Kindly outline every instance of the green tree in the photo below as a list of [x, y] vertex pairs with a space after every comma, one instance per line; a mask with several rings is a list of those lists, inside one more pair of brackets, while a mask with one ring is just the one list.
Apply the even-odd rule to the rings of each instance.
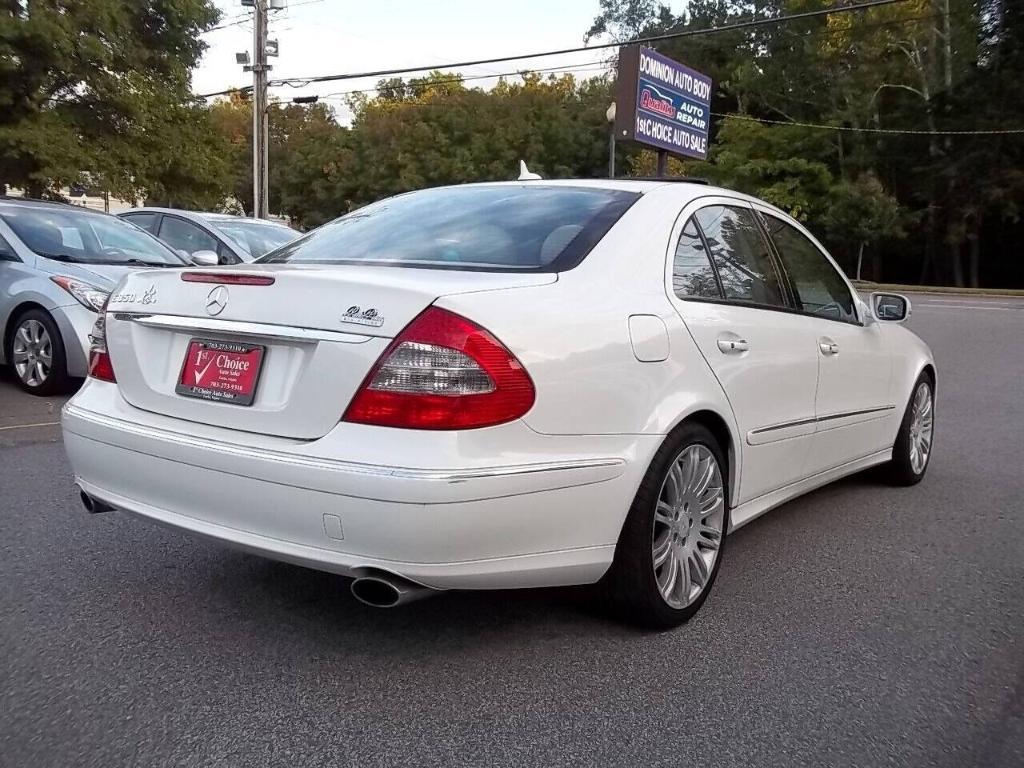
[[558, 77], [525, 72], [520, 83], [502, 79], [492, 90], [466, 87], [452, 73], [437, 72], [405, 83], [387, 80], [376, 98], [355, 97], [350, 104], [354, 114], [339, 194], [347, 205], [356, 206], [390, 195], [422, 187], [463, 182], [515, 178], [520, 158], [545, 177], [592, 176], [603, 174], [606, 163], [607, 123], [604, 114], [609, 98], [609, 83], [600, 80], [580, 83], [569, 75]]
[[[270, 194], [268, 206], [272, 213], [290, 216], [300, 223], [319, 224], [331, 216], [321, 210], [324, 200], [314, 200], [312, 194], [327, 194], [325, 184], [333, 184], [334, 168], [338, 167], [339, 154], [343, 152], [347, 129], [338, 125], [331, 107], [320, 103], [306, 105], [271, 102], [269, 109], [268, 183]], [[224, 160], [228, 167], [228, 197], [245, 213], [253, 210], [252, 157], [252, 104], [248, 98], [237, 92], [212, 104], [209, 110], [211, 124], [224, 147]]]
[[[873, 263], [891, 280], [980, 285], [986, 283], [1024, 285], [1024, 266], [1007, 256], [1024, 232], [1019, 216], [1024, 198], [1024, 138], [1017, 134], [971, 136], [970, 131], [1024, 128], [1024, 5], [1018, 0], [912, 0], [895, 5], [660, 42], [658, 50], [712, 76], [714, 82], [711, 160], [705, 164], [684, 164], [689, 171], [766, 197], [801, 217], [843, 255], [870, 248]], [[691, 0], [679, 15], [645, 3], [600, 1], [595, 30], [627, 30], [643, 36], [697, 29], [832, 7], [832, 0]], [[890, 235], [867, 241], [856, 217], [843, 213], [867, 206], [888, 227], [895, 211], [908, 236], [899, 246]], [[736, 115], [760, 127], [740, 129], [724, 115]], [[942, 131], [964, 131], [964, 135], [944, 135]]]
[[86, 171], [95, 182], [116, 195], [132, 199], [151, 190], [176, 197], [189, 195], [192, 188], [204, 188], [203, 198], [216, 186], [218, 166], [207, 162], [218, 153], [206, 138], [205, 114], [189, 94], [190, 74], [204, 47], [199, 34], [215, 22], [218, 14], [210, 0], [158, 0], [142, 3], [131, 0], [29, 0], [0, 5], [0, 182], [24, 187], [34, 194], [52, 193]]
[[[855, 279], [861, 280], [864, 254], [866, 248], [888, 240], [902, 238], [904, 234], [904, 215], [896, 199], [885, 190], [877, 178], [872, 173], [865, 173], [853, 181], [842, 180], [829, 189], [827, 209], [821, 218], [826, 240], [831, 241], [833, 254], [838, 259], [842, 260], [849, 243], [856, 248], [855, 267], [853, 271]], [[882, 275], [877, 250], [873, 255], [872, 278], [878, 281]]]

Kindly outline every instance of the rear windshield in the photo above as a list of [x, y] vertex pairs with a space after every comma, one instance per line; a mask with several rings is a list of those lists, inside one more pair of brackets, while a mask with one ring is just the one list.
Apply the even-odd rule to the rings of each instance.
[[265, 263], [375, 264], [475, 270], [560, 271], [577, 265], [637, 198], [638, 193], [596, 188], [528, 184], [518, 185], [449, 187], [418, 191], [377, 202], [334, 221], [258, 260]]
[[299, 233], [289, 227], [263, 223], [249, 220], [211, 219], [210, 223], [232, 240], [240, 248], [254, 258], [262, 256], [276, 248], [299, 237]]

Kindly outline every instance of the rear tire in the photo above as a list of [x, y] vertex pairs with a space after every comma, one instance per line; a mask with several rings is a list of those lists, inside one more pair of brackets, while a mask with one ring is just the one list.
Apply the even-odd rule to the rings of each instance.
[[59, 328], [49, 313], [40, 309], [30, 309], [20, 315], [15, 321], [8, 348], [8, 358], [14, 370], [17, 383], [25, 391], [36, 396], [46, 396], [67, 392], [70, 382], [68, 375], [65, 348]]
[[922, 373], [916, 381], [904, 414], [893, 448], [893, 456], [886, 468], [889, 480], [895, 485], [910, 486], [919, 483], [926, 473], [933, 449], [934, 427], [934, 382], [927, 373]]
[[[729, 517], [728, 472], [722, 449], [711, 432], [700, 424], [689, 423], [683, 425], [668, 437], [655, 456], [639, 488], [619, 538], [613, 563], [602, 583], [616, 613], [632, 623], [652, 629], [668, 629], [686, 622], [697, 612], [710, 593], [722, 560]], [[676, 564], [675, 581], [671, 575], [672, 562]]]

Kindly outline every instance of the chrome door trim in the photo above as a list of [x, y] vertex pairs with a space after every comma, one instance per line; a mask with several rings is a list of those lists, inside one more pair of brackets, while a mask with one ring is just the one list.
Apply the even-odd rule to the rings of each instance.
[[762, 436], [783, 430], [811, 425], [819, 426], [842, 419], [866, 416], [872, 416], [895, 410], [896, 405], [888, 405], [843, 412], [812, 418], [799, 420], [758, 428], [747, 433], [747, 444], [756, 445], [782, 438], [777, 436], [765, 440]]

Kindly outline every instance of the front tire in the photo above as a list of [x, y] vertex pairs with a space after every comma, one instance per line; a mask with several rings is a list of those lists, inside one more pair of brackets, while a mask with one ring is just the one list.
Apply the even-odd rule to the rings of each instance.
[[888, 476], [895, 485], [908, 486], [916, 484], [923, 479], [932, 455], [934, 431], [934, 382], [927, 373], [921, 373], [915, 384], [893, 447], [893, 457], [888, 466]]
[[618, 613], [631, 622], [653, 629], [668, 629], [686, 622], [697, 612], [710, 592], [720, 567], [729, 520], [727, 467], [721, 447], [709, 430], [698, 423], [683, 425], [668, 438], [659, 450], [642, 482], [629, 512], [616, 549], [615, 559], [604, 581], [609, 595]]
[[39, 396], [46, 396], [61, 393], [68, 389], [69, 381], [64, 344], [58, 327], [50, 315], [41, 309], [30, 309], [17, 318], [11, 339], [9, 359], [14, 369], [19, 386], [28, 393]]

